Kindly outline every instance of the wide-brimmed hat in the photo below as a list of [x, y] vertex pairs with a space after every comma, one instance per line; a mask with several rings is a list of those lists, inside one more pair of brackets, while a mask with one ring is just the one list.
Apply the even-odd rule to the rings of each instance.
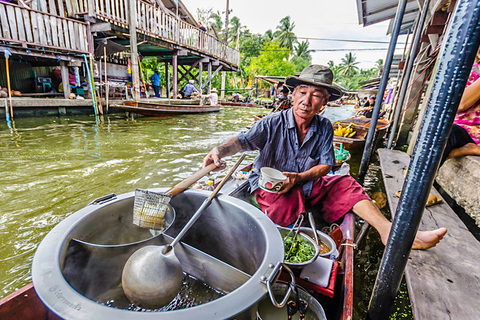
[[328, 67], [321, 65], [310, 65], [303, 70], [299, 76], [291, 76], [287, 77], [285, 82], [287, 86], [295, 87], [301, 84], [313, 85], [325, 88], [330, 94], [329, 101], [333, 101], [338, 99], [342, 97], [343, 93], [342, 89], [333, 83], [333, 73]]
[[217, 89], [216, 88], [212, 88], [211, 91], [212, 92], [217, 92]]

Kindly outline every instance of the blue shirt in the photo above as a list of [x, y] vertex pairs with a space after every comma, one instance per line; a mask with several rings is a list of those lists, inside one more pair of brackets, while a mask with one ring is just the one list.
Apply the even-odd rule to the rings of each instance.
[[183, 96], [190, 97], [193, 92], [193, 91], [198, 92], [198, 91], [194, 85], [189, 83], [187, 83], [184, 88], [183, 91]]
[[158, 73], [154, 73], [151, 77], [152, 85], [155, 86], [160, 86], [160, 75]]
[[[315, 116], [310, 125], [310, 128], [306, 136], [302, 145], [299, 145], [297, 131], [293, 114], [293, 107], [288, 110], [274, 113], [264, 117], [254, 124], [250, 130], [239, 134], [237, 136], [242, 146], [243, 151], [259, 150], [260, 151], [254, 162], [254, 168], [250, 175], [249, 180], [251, 192], [255, 191], [258, 187], [258, 180], [261, 168], [265, 166], [274, 168], [283, 172], [291, 172], [300, 173], [308, 170], [317, 165], [334, 165], [335, 161], [333, 145], [333, 127], [329, 120], [319, 115]], [[306, 196], [310, 196], [313, 184], [313, 181], [308, 181], [302, 186]]]

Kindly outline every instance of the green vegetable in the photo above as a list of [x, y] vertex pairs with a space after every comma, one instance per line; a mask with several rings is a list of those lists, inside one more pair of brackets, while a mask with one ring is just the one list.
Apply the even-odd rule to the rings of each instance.
[[287, 255], [288, 251], [289, 251], [293, 241], [293, 237], [289, 237], [288, 239], [283, 238], [284, 242], [285, 258], [285, 262], [292, 263], [302, 263], [310, 260], [314, 257], [315, 253], [315, 249], [312, 245], [305, 241], [301, 239], [297, 238], [293, 247], [288, 256]]

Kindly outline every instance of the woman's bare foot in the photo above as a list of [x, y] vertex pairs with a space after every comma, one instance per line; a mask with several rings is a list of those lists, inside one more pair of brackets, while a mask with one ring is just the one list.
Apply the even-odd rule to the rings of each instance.
[[[412, 249], [424, 250], [435, 246], [442, 240], [444, 236], [447, 232], [447, 228], [440, 228], [435, 230], [429, 231], [418, 231], [416, 237], [412, 246]], [[386, 235], [381, 236], [382, 243], [385, 245], [388, 239], [388, 234], [384, 234]]]

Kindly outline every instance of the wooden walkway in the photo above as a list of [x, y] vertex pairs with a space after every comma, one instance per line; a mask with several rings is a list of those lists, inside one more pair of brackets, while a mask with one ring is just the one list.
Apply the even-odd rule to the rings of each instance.
[[[440, 244], [430, 250], [413, 250], [410, 255], [405, 274], [413, 311], [415, 318], [428, 320], [455, 319], [461, 320], [470, 319], [480, 319], [480, 244], [468, 230], [452, 209], [444, 202], [426, 208], [418, 230], [429, 230], [441, 227], [446, 227], [448, 232]], [[384, 182], [391, 212], [395, 213], [399, 199], [394, 193], [402, 189], [405, 171], [408, 167], [410, 160], [409, 156], [403, 152], [385, 149], [378, 149]], [[432, 188], [432, 192], [439, 197], [438, 192]]]

